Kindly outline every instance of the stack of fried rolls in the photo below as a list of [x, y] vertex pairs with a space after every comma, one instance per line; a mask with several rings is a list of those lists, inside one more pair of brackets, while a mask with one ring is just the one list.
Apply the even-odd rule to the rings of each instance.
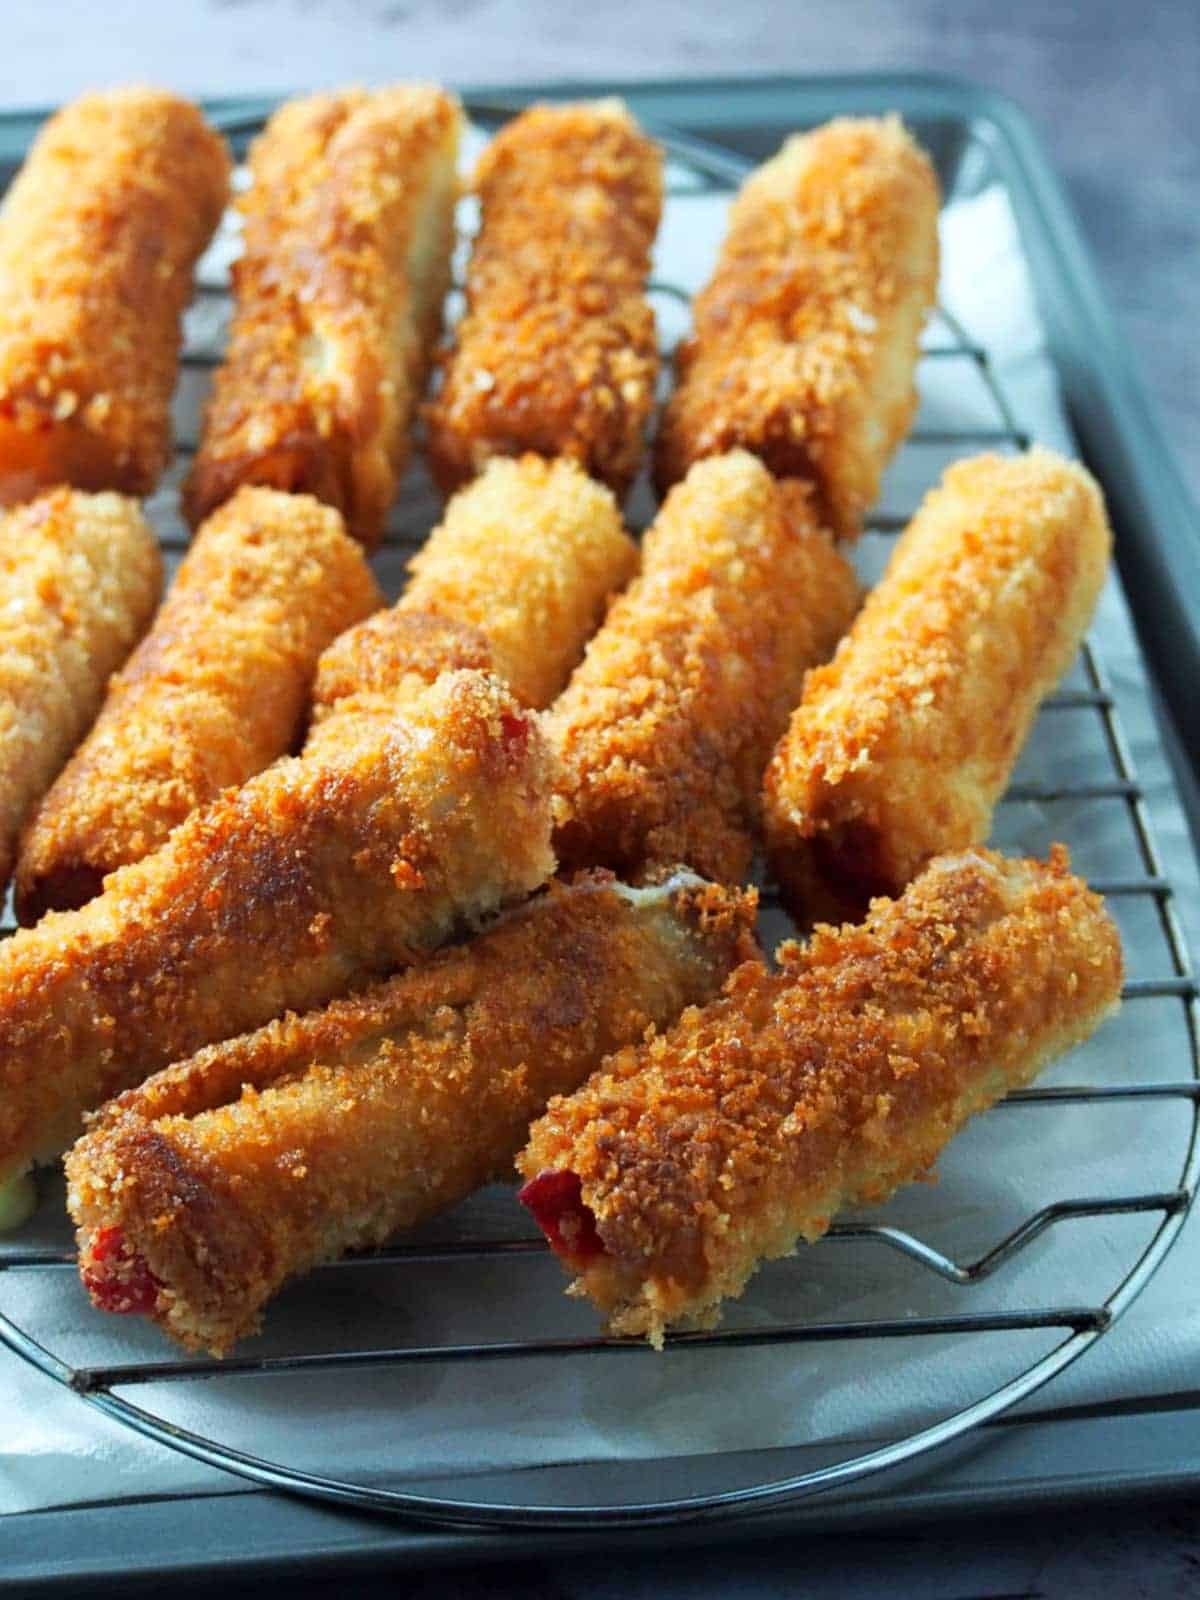
[[[277, 112], [251, 153], [231, 335], [184, 497], [196, 540], [142, 647], [162, 577], [152, 538], [132, 502], [81, 488], [152, 489], [169, 454], [168, 408], [191, 273], [226, 201], [228, 155], [193, 106], [150, 90], [90, 97], [50, 121], [0, 214], [0, 501], [70, 482], [0, 523], [0, 869], [16, 858], [20, 931], [0, 946], [0, 1220], [18, 1204], [24, 1174], [88, 1128], [66, 1160], [84, 1286], [101, 1309], [145, 1314], [183, 1346], [225, 1354], [290, 1279], [450, 1207], [518, 1160], [525, 1205], [612, 1331], [661, 1343], [670, 1329], [710, 1325], [761, 1263], [822, 1235], [838, 1211], [923, 1175], [962, 1124], [1091, 1033], [1120, 997], [1122, 954], [1111, 919], [1056, 846], [1047, 861], [1006, 861], [981, 845], [1039, 703], [1069, 662], [1095, 605], [1112, 543], [1099, 491], [1084, 471], [1044, 452], [959, 463], [922, 505], [865, 606], [839, 543], [857, 534], [915, 410], [918, 339], [936, 288], [938, 186], [931, 164], [895, 119], [840, 121], [791, 140], [742, 187], [661, 422], [654, 466], [664, 503], [637, 550], [618, 505], [641, 465], [659, 361], [647, 282], [662, 203], [662, 155], [619, 102], [534, 107], [510, 121], [481, 158], [465, 309], [424, 412], [430, 466], [449, 503], [388, 610], [366, 565], [398, 488], [449, 285], [461, 107], [437, 87], [314, 95]], [[755, 891], [743, 888], [760, 842], [796, 918], [816, 931], [766, 964], [753, 941]]]

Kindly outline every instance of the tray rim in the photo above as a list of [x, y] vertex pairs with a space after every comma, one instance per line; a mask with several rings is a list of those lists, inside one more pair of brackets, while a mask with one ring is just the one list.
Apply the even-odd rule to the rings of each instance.
[[[1194, 506], [1104, 296], [1069, 201], [1025, 113], [1012, 100], [964, 78], [937, 73], [869, 73], [556, 82], [462, 88], [463, 97], [519, 105], [535, 99], [618, 93], [638, 101], [657, 95], [684, 98], [763, 91], [801, 96], [804, 122], [851, 110], [863, 112], [899, 105], [902, 114], [940, 116], [989, 131], [1020, 225], [1051, 347], [1084, 455], [1094, 465], [1114, 503], [1114, 522], [1131, 528], [1120, 564], [1152, 679], [1166, 696], [1185, 749], [1200, 750], [1200, 709], [1179, 693], [1200, 675], [1200, 548], [1186, 543], [1197, 517]], [[952, 1491], [887, 1493], [886, 1481], [877, 1480], [855, 1508], [834, 1494], [761, 1520], [772, 1528], [877, 1525], [950, 1511]], [[470, 1534], [389, 1522], [388, 1559], [450, 1560], [530, 1553], [523, 1537], [496, 1530]], [[201, 102], [216, 123], [229, 130], [285, 99], [286, 95], [205, 98]], [[47, 111], [0, 112], [0, 161], [17, 156]], [[93, 1506], [16, 1515], [21, 1522], [35, 1522], [52, 1546]], [[1158, 1487], [1181, 1491], [1200, 1482], [1200, 1463], [1187, 1470], [1145, 1474], [1129, 1483], [1131, 1493]], [[101, 1561], [90, 1574], [78, 1565], [56, 1578], [52, 1561], [26, 1571], [23, 1583], [78, 1583], [112, 1574]], [[1122, 1491], [1084, 1476], [1076, 1487], [1056, 1493], [1043, 1483], [1041, 1503], [1066, 1503]], [[568, 1549], [642, 1541], [609, 1529], [593, 1536], [535, 1534], [544, 1541]], [[1171, 642], [1151, 649], [1143, 614], [1167, 615]], [[748, 1523], [712, 1524], [712, 1536], [727, 1540], [762, 1532], [760, 1518]], [[229, 1496], [204, 1494], [155, 1501], [168, 1526], [172, 1508]], [[1096, 395], [1095, 415], [1076, 407], [1080, 377]], [[255, 1562], [254, 1549], [213, 1559], [212, 1570], [230, 1571], [230, 1560]], [[1026, 1494], [1017, 1492], [988, 1502], [990, 1511], [1029, 1502]], [[328, 1517], [331, 1508], [287, 1499], [291, 1507]], [[286, 1501], [268, 1490], [238, 1490], [266, 1503]], [[315, 1544], [303, 1564], [315, 1566], [326, 1557]], [[1132, 476], [1128, 494], [1118, 494], [1122, 472]], [[337, 1541], [326, 1554], [345, 1553], [345, 1541]], [[115, 1502], [108, 1512], [147, 1503]], [[145, 1572], [162, 1571], [148, 1553]], [[1158, 605], [1165, 584], [1171, 604]], [[704, 1538], [705, 1526], [692, 1524], [692, 1532]]]
[[[0, 1517], [0, 1596], [161, 1594], [164, 1585], [218, 1578], [246, 1581], [257, 1577], [370, 1578], [419, 1565], [433, 1568], [485, 1561], [552, 1561], [619, 1548], [627, 1555], [696, 1549], [712, 1541], [712, 1529], [701, 1522], [638, 1530], [619, 1538], [598, 1530], [488, 1532], [423, 1526], [241, 1484], [231, 1490], [101, 1503]], [[886, 1517], [879, 1517], [869, 1496], [819, 1497], [789, 1511], [754, 1516], [726, 1526], [719, 1535], [721, 1545], [750, 1544], [790, 1534], [818, 1537], [873, 1529], [877, 1531], [986, 1516], [1077, 1508], [1082, 1504], [1154, 1502], [1187, 1496], [1200, 1475], [1194, 1420], [1200, 1394], [1177, 1408], [1152, 1400], [1134, 1411], [1085, 1419], [1000, 1419], [970, 1436], [992, 1464], [1012, 1437], [1013, 1455], [1039, 1459], [1062, 1423], [1088, 1428], [1089, 1464], [1069, 1480], [1008, 1477], [986, 1498], [979, 1482], [957, 1485], [936, 1471], [890, 1497]], [[1165, 1415], [1188, 1430], [1193, 1457], [1184, 1467], [1108, 1474], [1095, 1464], [1153, 1450]], [[87, 1555], [64, 1566], [29, 1555], [33, 1545], [79, 1545]], [[202, 1553], [208, 1520], [221, 1515], [223, 1553]], [[246, 1528], [240, 1548], [227, 1547]]]

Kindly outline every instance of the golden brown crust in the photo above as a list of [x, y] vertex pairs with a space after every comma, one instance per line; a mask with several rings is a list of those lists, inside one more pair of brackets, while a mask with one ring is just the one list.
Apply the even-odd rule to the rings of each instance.
[[420, 612], [404, 612], [392, 606], [347, 630], [325, 650], [319, 661], [313, 690], [312, 719], [304, 749], [306, 755], [318, 754], [328, 740], [338, 743], [344, 738], [345, 718], [354, 718], [361, 732], [366, 718], [386, 724], [407, 699], [422, 692], [444, 672], [463, 670], [493, 671], [492, 653], [486, 636], [478, 630], [450, 620]]
[[410, 675], [419, 687], [432, 683], [443, 671], [464, 670], [494, 671], [490, 649], [484, 632], [440, 616], [393, 608], [378, 612], [340, 635], [323, 653], [319, 661], [313, 691], [313, 716], [319, 721], [354, 696], [387, 695]]
[[49, 909], [70, 909], [93, 897], [108, 872], [152, 852], [190, 812], [294, 748], [318, 655], [338, 634], [383, 601], [359, 547], [346, 536], [338, 515], [309, 498], [247, 487], [213, 516], [199, 532], [150, 633], [111, 685], [98, 722], [45, 798], [22, 841], [16, 887], [17, 918], [29, 925]]
[[234, 268], [235, 310], [226, 362], [217, 373], [200, 449], [184, 492], [188, 516], [196, 524], [244, 482], [309, 493], [342, 511], [350, 531], [370, 547], [377, 543], [410, 447], [408, 428], [423, 386], [448, 284], [457, 186], [455, 167], [462, 110], [454, 97], [435, 87], [409, 86], [377, 91], [349, 90], [290, 103], [277, 112], [251, 151], [252, 186], [242, 200], [244, 251]]
[[171, 452], [169, 405], [177, 374], [182, 312], [191, 296], [193, 265], [211, 236], [226, 202], [230, 161], [225, 146], [194, 105], [159, 90], [131, 88], [84, 96], [48, 121], [6, 197], [0, 219], [0, 502], [13, 503], [57, 482], [145, 495], [154, 488]]
[[1099, 489], [1085, 470], [1043, 450], [1017, 458], [983, 456], [954, 465], [926, 500], [896, 547], [886, 572], [832, 661], [809, 676], [803, 699], [766, 773], [765, 810], [772, 863], [798, 918], [859, 915], [871, 894], [898, 892], [933, 855], [982, 841], [1040, 701], [1067, 668], [1089, 621], [1107, 568], [1111, 538]]
[[883, 467], [910, 427], [917, 403], [913, 381], [920, 328], [935, 298], [938, 269], [938, 183], [930, 162], [894, 117], [881, 120], [839, 119], [805, 136], [796, 136], [748, 179], [731, 211], [729, 227], [714, 275], [693, 303], [694, 332], [678, 351], [678, 385], [665, 411], [656, 446], [656, 477], [662, 493], [702, 457], [741, 447], [757, 453], [777, 476], [810, 480], [818, 491], [819, 515], [842, 537], [853, 537], [876, 496]]
[[475, 178], [482, 218], [468, 269], [466, 312], [456, 331], [456, 342], [442, 359], [442, 388], [426, 409], [429, 457], [435, 477], [447, 494], [471, 477], [494, 455], [569, 456], [622, 495], [641, 464], [644, 432], [653, 404], [658, 361], [654, 317], [644, 292], [662, 205], [661, 155], [618, 100], [572, 105], [534, 106], [503, 128], [482, 156]]
[[141, 1256], [160, 1286], [153, 1309], [154, 1320], [181, 1342], [222, 1353], [257, 1326], [262, 1307], [284, 1280], [353, 1249], [368, 1247], [446, 1207], [508, 1167], [550, 1094], [574, 1089], [611, 1050], [673, 1020], [686, 1005], [712, 998], [750, 940], [754, 897], [717, 893], [693, 878], [648, 891], [630, 891], [599, 876], [552, 890], [475, 939], [362, 994], [201, 1052], [106, 1106], [68, 1157], [69, 1203], [78, 1224], [85, 1277], [92, 1271], [92, 1242], [119, 1227], [127, 1254]]
[[443, 520], [410, 564], [411, 579], [397, 609], [437, 614], [483, 631], [489, 640], [494, 668], [524, 704], [542, 709], [561, 691], [613, 596], [630, 579], [638, 564], [637, 548], [624, 530], [613, 495], [569, 460], [547, 461], [531, 453], [517, 460], [497, 459], [448, 503]]
[[162, 569], [157, 543], [135, 503], [112, 493], [93, 495], [61, 488], [6, 514], [0, 522], [0, 890], [7, 886], [21, 829], [97, 713], [109, 674], [116, 671], [147, 626], [161, 591]]
[[852, 617], [858, 596], [852, 571], [813, 521], [803, 486], [777, 483], [754, 457], [740, 452], [699, 463], [668, 498], [644, 540], [642, 573], [616, 601], [565, 692], [547, 714], [547, 730], [563, 770], [556, 791], [556, 848], [566, 866], [603, 865], [628, 874], [682, 862], [719, 881], [738, 884], [748, 875], [762, 768], [800, 690], [806, 668], [827, 657]]
[[925, 1173], [966, 1118], [1032, 1078], [1051, 1058], [1088, 1036], [1117, 1003], [1123, 973], [1118, 935], [1099, 898], [1069, 873], [1066, 851], [1058, 847], [1047, 864], [1008, 861], [984, 849], [937, 859], [898, 901], [876, 900], [865, 926], [820, 927], [807, 948], [785, 947], [778, 975], [753, 962], [738, 969], [720, 1001], [686, 1012], [672, 1031], [619, 1053], [575, 1096], [553, 1100], [517, 1164], [530, 1179], [549, 1170], [576, 1173], [604, 1250], [590, 1261], [567, 1262], [615, 1331], [660, 1338], [667, 1325], [714, 1321], [721, 1299], [739, 1294], [760, 1261], [790, 1253], [800, 1239], [815, 1240], [844, 1205], [884, 1200], [898, 1186]]
[[548, 760], [539, 730], [495, 679], [473, 673], [446, 674], [387, 723], [357, 732], [352, 722], [314, 758], [286, 758], [188, 817], [154, 854], [111, 875], [101, 895], [79, 911], [52, 914], [0, 945], [0, 1181], [74, 1137], [82, 1111], [204, 1044], [260, 1025], [290, 1007], [307, 1009], [398, 967], [541, 884], [551, 872]]

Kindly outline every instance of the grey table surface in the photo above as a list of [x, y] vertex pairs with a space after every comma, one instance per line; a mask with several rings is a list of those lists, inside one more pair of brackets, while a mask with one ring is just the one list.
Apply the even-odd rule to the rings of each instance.
[[[0, 107], [45, 105], [97, 84], [150, 79], [193, 93], [290, 90], [349, 80], [372, 82], [417, 76], [480, 84], [537, 80], [870, 70], [926, 70], [960, 74], [1007, 93], [1028, 111], [1069, 187], [1110, 298], [1194, 494], [1200, 497], [1200, 138], [1200, 4], [1193, 0], [839, 0], [836, 4], [646, 0], [635, 8], [590, 0], [111, 0], [48, 0], [15, 4], [3, 8]], [[611, 1559], [397, 1577], [354, 1593], [459, 1596], [537, 1594], [546, 1600], [740, 1594], [759, 1600], [802, 1592], [810, 1598], [897, 1595], [922, 1600], [1071, 1600], [1098, 1592], [1156, 1600], [1200, 1594], [1200, 1508], [1176, 1505], [1101, 1509], [847, 1539], [794, 1539], [648, 1562]], [[312, 1598], [346, 1594], [335, 1582], [299, 1589]]]

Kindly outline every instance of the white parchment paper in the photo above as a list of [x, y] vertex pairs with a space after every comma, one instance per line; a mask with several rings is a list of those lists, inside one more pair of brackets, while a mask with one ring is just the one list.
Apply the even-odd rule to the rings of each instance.
[[[931, 1422], [1011, 1377], [1062, 1337], [1042, 1332], [826, 1343], [743, 1350], [691, 1350], [463, 1364], [424, 1364], [301, 1378], [249, 1376], [125, 1390], [150, 1412], [244, 1450], [316, 1473], [393, 1484], [563, 1462], [628, 1462], [629, 1480], [651, 1494], [668, 1486], [658, 1458], [795, 1446], [821, 1459]], [[1042, 1205], [1061, 1198], [1168, 1190], [1177, 1184], [1192, 1119], [1183, 1101], [998, 1109], [971, 1125], [945, 1156], [939, 1182], [898, 1195], [885, 1215], [963, 1262], [975, 1259]], [[966, 1290], [942, 1282], [875, 1242], [829, 1242], [764, 1270], [727, 1321], [738, 1327], [1099, 1303], [1116, 1288], [1151, 1236], [1158, 1217], [1132, 1216], [1060, 1224], [992, 1278]], [[591, 1311], [564, 1299], [555, 1262], [534, 1256], [377, 1269], [343, 1265], [284, 1294], [245, 1355], [589, 1334]], [[241, 1481], [133, 1435], [0, 1348], [0, 1513], [143, 1495], [238, 1489]], [[989, 354], [1021, 426], [1037, 439], [1068, 452], [1073, 449], [1007, 200], [999, 186], [950, 203], [943, 216], [943, 303]], [[1035, 1402], [1040, 1406], [1171, 1391], [1195, 1385], [1200, 1345], [1194, 1286], [1200, 1225], [1192, 1223], [1160, 1274], [1113, 1333]], [[1125, 602], [1114, 580], [1106, 589], [1094, 631], [1148, 800], [1165, 868], [1178, 885], [1180, 911], [1194, 921], [1200, 882], [1153, 719]], [[1000, 419], [972, 358], [940, 357], [923, 362], [918, 433], [888, 475], [882, 509], [906, 515], [949, 460], [980, 447]], [[0, 1308], [72, 1365], [161, 1360], [167, 1352], [156, 1331], [94, 1314], [70, 1272], [0, 1273]], [[1003, 848], [1042, 852], [1053, 838], [1066, 839], [1080, 869], [1095, 879], [1136, 877], [1146, 871], [1121, 800], [1005, 804], [994, 837]], [[1046, 1075], [1059, 1083], [1185, 1078], [1192, 1070], [1180, 1003], [1133, 1001], [1101, 1035]], [[1017, 781], [1048, 786], [1116, 776], [1094, 709], [1045, 711], [1020, 765]], [[672, 199], [660, 241], [656, 277], [692, 290], [708, 272], [726, 201], [697, 194]], [[1115, 899], [1134, 978], [1168, 974], [1170, 957], [1150, 900]], [[437, 1226], [436, 1236], [513, 1235], [524, 1228], [509, 1190], [495, 1188]], [[433, 523], [437, 509], [417, 471], [404, 491], [400, 518], [416, 539]], [[54, 1179], [37, 1217], [16, 1244], [66, 1239]], [[870, 578], [886, 560], [887, 539], [868, 535], [857, 558]], [[659, 312], [668, 343], [683, 329], [687, 311], [663, 296]], [[382, 558], [391, 590], [400, 587], [403, 555]], [[952, 342], [945, 324], [930, 327], [931, 346]], [[211, 304], [194, 312], [194, 330], [218, 314]], [[980, 429], [981, 441], [946, 442], [964, 429]], [[172, 515], [169, 495], [153, 507], [164, 526]], [[1067, 685], [1089, 686], [1078, 666]], [[632, 507], [645, 520], [645, 493]]]

